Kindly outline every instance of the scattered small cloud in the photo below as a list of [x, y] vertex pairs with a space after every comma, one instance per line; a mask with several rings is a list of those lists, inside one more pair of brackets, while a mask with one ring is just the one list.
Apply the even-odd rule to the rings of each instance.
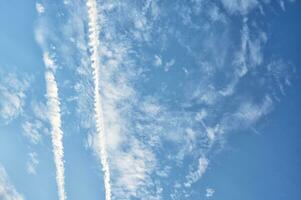
[[35, 175], [36, 173], [36, 169], [39, 163], [38, 156], [36, 152], [33, 152], [29, 153], [29, 159], [26, 165], [27, 172], [30, 174]]
[[201, 110], [201, 111], [197, 113], [195, 118], [197, 121], [201, 121], [205, 119], [206, 118], [208, 114], [206, 110], [204, 109]]
[[164, 71], [167, 72], [170, 70], [170, 66], [171, 67], [175, 64], [175, 60], [173, 59], [171, 59], [171, 60], [167, 62], [164, 66]]
[[206, 191], [206, 195], [204, 195], [208, 198], [214, 197], [213, 196], [215, 192], [216, 191], [212, 188], [207, 188]]
[[156, 55], [155, 56], [155, 61], [154, 62], [155, 66], [161, 66], [162, 64], [162, 60], [160, 56]]
[[38, 102], [32, 102], [31, 104], [31, 108], [33, 112], [35, 117], [40, 120], [44, 122], [47, 122], [48, 120], [48, 110], [46, 105], [44, 104], [46, 103]]
[[242, 102], [241, 106], [240, 106], [238, 111], [237, 111], [236, 115], [245, 122], [246, 125], [250, 125], [253, 124], [258, 121], [261, 117], [266, 115], [269, 113], [273, 106], [273, 102], [271, 98], [269, 96], [265, 96], [265, 97], [261, 103], [253, 103], [248, 101], [246, 102]]
[[212, 21], [215, 22], [219, 21], [220, 22], [226, 22], [226, 18], [222, 12], [221, 12], [219, 7], [215, 5], [212, 5], [209, 10], [209, 16]]
[[0, 117], [7, 123], [16, 118], [22, 113], [24, 105], [25, 105], [26, 93], [30, 84], [30, 79], [25, 77], [21, 77], [15, 73], [13, 73], [1, 74], [4, 72], [0, 72], [0, 76], [3, 77], [0, 81], [0, 97], [1, 95], [0, 104]]
[[36, 144], [40, 142], [41, 140], [41, 131], [43, 126], [41, 122], [38, 120], [33, 121], [35, 122], [31, 122], [27, 121], [22, 124], [23, 134], [34, 144]]
[[206, 171], [208, 167], [209, 163], [208, 159], [204, 156], [201, 156], [198, 161], [198, 169], [195, 171], [191, 172], [186, 176], [187, 180], [188, 181], [184, 184], [185, 186], [186, 187], [191, 187], [191, 185], [199, 180], [203, 175]]
[[36, 11], [40, 14], [44, 13], [45, 12], [45, 8], [44, 8], [43, 4], [42, 4], [38, 2], [36, 4]]
[[221, 1], [223, 5], [229, 13], [234, 14], [238, 13], [242, 15], [245, 15], [249, 13], [252, 9], [256, 8], [259, 4], [260, 3], [256, 0], [221, 0]]

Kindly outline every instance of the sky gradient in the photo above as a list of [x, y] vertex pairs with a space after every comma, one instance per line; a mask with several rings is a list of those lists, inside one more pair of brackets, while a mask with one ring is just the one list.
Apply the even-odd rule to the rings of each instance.
[[0, 0], [0, 200], [139, 200], [198, 200], [202, 199], [223, 200], [301, 200], [301, 156], [300, 90], [301, 38], [301, 2], [297, 0], [168, 0], [164, 1], [156, 0], [42, 0], [36, 1]]

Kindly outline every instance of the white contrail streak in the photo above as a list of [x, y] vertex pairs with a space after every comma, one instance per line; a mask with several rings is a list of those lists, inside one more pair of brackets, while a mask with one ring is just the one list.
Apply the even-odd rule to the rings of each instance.
[[52, 70], [56, 69], [54, 63], [46, 52], [44, 55], [44, 62], [46, 67], [45, 78], [46, 82], [47, 104], [49, 111], [49, 117], [50, 123], [52, 127], [52, 143], [53, 147], [54, 159], [56, 170], [56, 179], [58, 190], [59, 200], [66, 200], [67, 198], [65, 193], [64, 182], [64, 163], [63, 159], [64, 153], [62, 138], [63, 140], [63, 133], [61, 129], [61, 116], [60, 103], [58, 95], [58, 89], [56, 81]]
[[100, 156], [102, 167], [104, 174], [104, 184], [106, 196], [106, 200], [111, 200], [110, 172], [107, 153], [106, 148], [106, 140], [104, 132], [104, 126], [102, 106], [101, 96], [99, 92], [100, 87], [99, 78], [99, 67], [98, 69], [100, 63], [99, 58], [99, 41], [98, 37], [99, 33], [99, 29], [97, 19], [97, 5], [96, 0], [87, 0], [88, 15], [89, 21], [89, 46], [91, 53], [91, 66], [93, 70], [94, 92], [94, 104], [96, 123], [96, 127], [98, 135], [100, 152]]

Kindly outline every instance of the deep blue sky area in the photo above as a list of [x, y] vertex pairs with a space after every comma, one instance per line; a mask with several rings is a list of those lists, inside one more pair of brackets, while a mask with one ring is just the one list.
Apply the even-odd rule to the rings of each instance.
[[125, 1], [95, 0], [31, 0], [27, 1], [11, 0], [0, 0], [0, 200], [94, 200], [98, 199], [117, 200], [301, 200], [301, 166], [301, 105], [301, 54], [301, 2], [297, 0], [177, 0], [163, 1], [157, 0]]
[[208, 181], [217, 188], [216, 199], [263, 199], [300, 199], [301, 192], [299, 188], [301, 184], [301, 175], [299, 171], [301, 167], [300, 153], [301, 149], [301, 145], [300, 129], [301, 127], [299, 114], [301, 110], [300, 106], [301, 98], [300, 91], [301, 85], [299, 65], [301, 65], [300, 48], [301, 41], [300, 36], [301, 32], [300, 23], [301, 15], [300, 10], [301, 2], [297, 2], [286, 9], [290, 10], [276, 17], [274, 13], [270, 13], [273, 17], [270, 22], [269, 29], [271, 32], [271, 40], [267, 47], [272, 49], [269, 51], [282, 56], [291, 62], [295, 69], [293, 84], [286, 92], [286, 94], [273, 112], [256, 125], [260, 128], [255, 132], [252, 130], [244, 130], [233, 134], [229, 139], [227, 147], [224, 152], [214, 157], [214, 163], [207, 176]]
[[288, 98], [284, 98], [277, 109], [275, 110], [273, 115], [264, 120], [264, 127], [259, 129], [259, 133], [255, 133], [250, 130], [244, 131], [237, 133], [229, 139], [228, 147], [225, 151], [214, 158], [214, 163], [207, 176], [209, 182], [217, 188], [220, 188], [219, 193], [216, 193], [216, 199], [296, 199], [300, 199], [300, 192], [299, 188], [300, 182], [300, 175], [299, 171], [301, 164], [299, 156], [301, 139], [299, 134], [300, 126], [300, 120], [298, 119], [300, 96], [298, 94], [299, 88], [295, 87], [288, 90], [287, 96], [296, 95], [294, 99]]

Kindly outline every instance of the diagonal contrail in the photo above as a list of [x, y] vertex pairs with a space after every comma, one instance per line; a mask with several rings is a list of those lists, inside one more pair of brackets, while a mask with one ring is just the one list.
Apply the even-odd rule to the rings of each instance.
[[46, 88], [47, 104], [49, 111], [49, 116], [50, 123], [52, 127], [52, 143], [53, 147], [54, 159], [56, 170], [56, 179], [58, 190], [59, 200], [65, 200], [67, 199], [64, 186], [65, 185], [64, 180], [64, 162], [63, 158], [64, 154], [63, 142], [62, 141], [63, 137], [63, 133], [61, 129], [61, 118], [60, 101], [58, 95], [58, 89], [53, 70], [55, 69], [54, 63], [47, 53], [44, 54], [44, 61], [46, 68], [45, 76], [46, 84]]
[[93, 70], [94, 92], [94, 104], [96, 123], [96, 127], [98, 135], [98, 143], [100, 152], [100, 156], [102, 167], [104, 174], [104, 183], [106, 196], [106, 200], [111, 200], [110, 172], [107, 153], [106, 148], [106, 140], [104, 132], [104, 127], [103, 114], [102, 107], [101, 96], [99, 92], [100, 87], [99, 78], [99, 67], [98, 69], [100, 63], [99, 58], [99, 41], [98, 37], [99, 33], [99, 29], [97, 19], [98, 19], [97, 10], [97, 5], [96, 0], [87, 0], [88, 15], [89, 23], [88, 22], [89, 30], [89, 48], [91, 52], [91, 66]]

